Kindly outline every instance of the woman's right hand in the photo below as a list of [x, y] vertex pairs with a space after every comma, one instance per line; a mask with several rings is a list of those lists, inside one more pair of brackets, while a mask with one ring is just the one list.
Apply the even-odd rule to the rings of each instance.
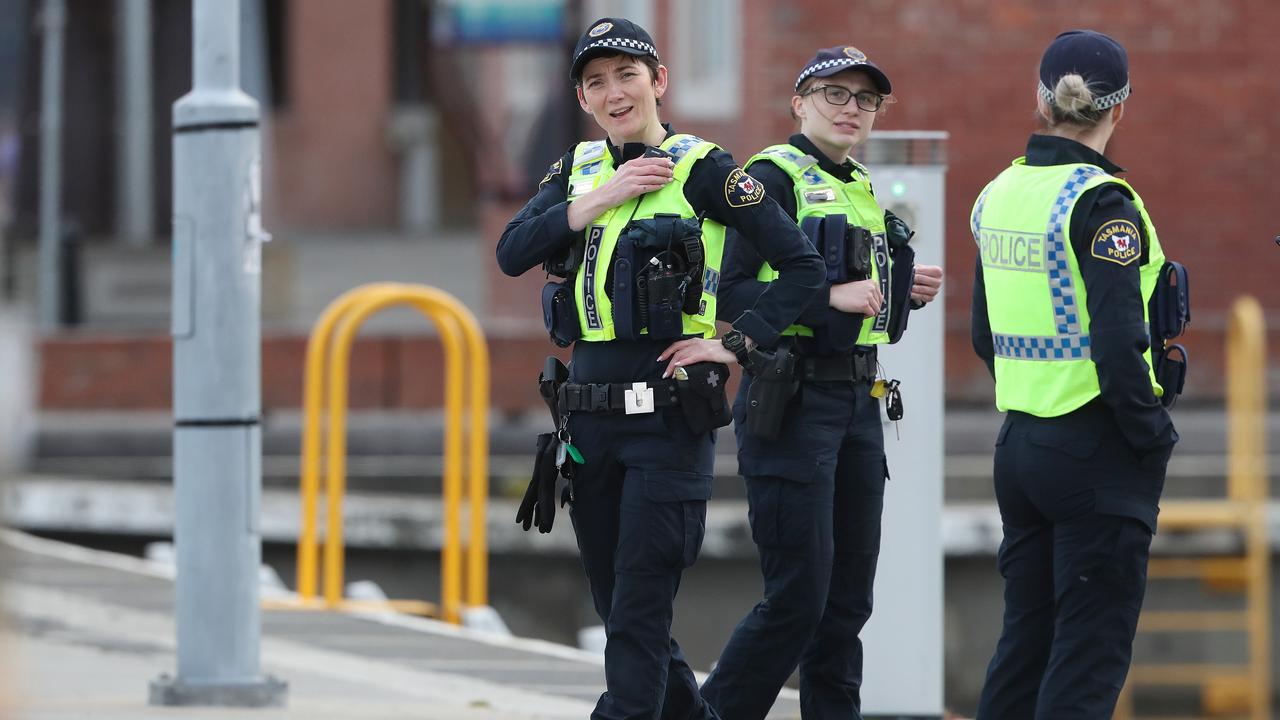
[[595, 218], [604, 212], [642, 194], [660, 189], [672, 181], [674, 164], [669, 158], [651, 157], [643, 157], [633, 159], [621, 165], [610, 179], [595, 189], [574, 200], [569, 206], [569, 225], [572, 230], [581, 231]]
[[884, 301], [883, 295], [877, 282], [873, 280], [858, 281], [838, 284], [831, 286], [829, 306], [842, 312], [860, 314], [866, 316], [872, 316], [879, 313]]

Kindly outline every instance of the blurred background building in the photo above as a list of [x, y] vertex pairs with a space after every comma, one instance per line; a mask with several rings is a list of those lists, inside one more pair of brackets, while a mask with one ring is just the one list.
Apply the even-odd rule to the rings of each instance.
[[[1022, 150], [1034, 123], [1035, 74], [1040, 52], [1060, 30], [1088, 26], [1116, 36], [1129, 50], [1134, 93], [1108, 152], [1142, 193], [1168, 253], [1191, 269], [1194, 321], [1185, 340], [1193, 362], [1183, 407], [1215, 412], [1223, 400], [1222, 351], [1227, 306], [1238, 294], [1254, 294], [1273, 317], [1280, 316], [1276, 209], [1280, 206], [1280, 82], [1280, 4], [1270, 0], [1147, 0], [1052, 3], [1023, 0], [442, 0], [244, 0], [243, 86], [263, 104], [264, 222], [274, 237], [263, 258], [264, 396], [268, 485], [296, 483], [296, 423], [306, 331], [327, 302], [361, 281], [393, 279], [434, 284], [459, 296], [480, 318], [493, 345], [494, 405], [511, 427], [510, 486], [525, 472], [523, 417], [541, 417], [532, 378], [548, 348], [535, 300], [541, 273], [513, 281], [499, 274], [492, 255], [500, 231], [571, 142], [599, 134], [577, 103], [567, 77], [568, 55], [582, 28], [597, 16], [626, 16], [651, 29], [672, 79], [661, 113], [678, 129], [715, 140], [741, 160], [792, 133], [787, 103], [798, 69], [817, 47], [851, 43], [862, 49], [892, 76], [898, 102], [877, 120], [876, 130], [939, 130], [949, 132], [946, 197], [946, 369], [949, 418], [989, 418], [993, 384], [970, 348], [968, 310], [975, 250], [968, 228], [969, 209], [981, 187]], [[163, 480], [167, 473], [171, 361], [168, 337], [172, 103], [190, 87], [190, 0], [68, 0], [63, 89], [61, 209], [66, 247], [63, 328], [31, 336], [31, 375], [5, 384], [30, 398], [23, 469], [53, 475]], [[39, 0], [0, 0], [0, 296], [10, 308], [31, 308], [38, 294], [37, 255], [42, 43]], [[397, 457], [424, 453], [423, 427], [395, 413], [433, 409], [441, 403], [439, 350], [431, 332], [409, 313], [391, 313], [373, 323], [356, 348], [351, 394], [353, 408], [384, 412], [354, 430], [353, 452], [370, 452], [367, 490], [422, 490]], [[990, 429], [979, 421], [970, 435], [948, 433], [948, 502], [988, 501]], [[16, 522], [47, 531], [93, 533], [135, 549], [137, 539], [163, 535], [163, 523], [119, 528], [103, 516], [35, 511]], [[996, 627], [989, 610], [973, 631], [988, 646], [949, 636], [949, 694], [962, 700], [974, 693], [975, 658], [986, 658]], [[949, 564], [949, 587], [995, 599], [990, 556]], [[1182, 446], [1220, 460], [1222, 430], [1209, 414]], [[695, 592], [730, 570], [714, 553], [690, 575], [689, 602], [716, 606]], [[532, 609], [513, 628], [565, 638], [573, 622], [538, 618]], [[373, 543], [384, 567], [411, 562], [393, 542]], [[1216, 464], [1188, 472], [1186, 482], [1222, 482]], [[574, 563], [562, 558], [564, 584], [575, 588]], [[287, 568], [289, 551], [283, 544], [271, 556]], [[518, 579], [523, 560], [515, 556], [505, 570]], [[690, 652], [705, 667], [707, 649]]]

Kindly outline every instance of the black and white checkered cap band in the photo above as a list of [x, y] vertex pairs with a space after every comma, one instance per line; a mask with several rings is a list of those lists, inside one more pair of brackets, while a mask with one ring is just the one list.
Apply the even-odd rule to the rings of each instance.
[[860, 66], [868, 64], [866, 60], [857, 60], [850, 58], [838, 58], [840, 59], [828, 60], [816, 63], [807, 67], [802, 71], [797, 80], [795, 86], [797, 91], [802, 82], [815, 72], [829, 68], [847, 66]]
[[[1129, 95], [1131, 91], [1131, 86], [1127, 83], [1123, 87], [1107, 95], [1094, 100], [1094, 107], [1098, 110], [1106, 110], [1124, 101]], [[1038, 85], [1038, 92], [1045, 102], [1051, 106], [1055, 103], [1055, 98], [1054, 93], [1041, 81]]]
[[600, 48], [627, 48], [639, 50], [646, 54], [651, 55], [654, 59], [658, 59], [658, 55], [654, 46], [644, 42], [627, 38], [605, 38], [591, 43], [584, 48], [578, 55], [575, 61], [590, 50]]

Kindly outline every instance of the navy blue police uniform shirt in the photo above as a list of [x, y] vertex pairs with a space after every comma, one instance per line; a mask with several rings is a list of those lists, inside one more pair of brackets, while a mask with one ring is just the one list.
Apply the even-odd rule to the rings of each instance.
[[[1087, 293], [1087, 307], [1090, 317], [1091, 357], [1097, 367], [1101, 399], [1114, 413], [1121, 429], [1132, 448], [1143, 454], [1177, 441], [1172, 419], [1153, 392], [1144, 355], [1150, 344], [1148, 327], [1144, 317], [1139, 268], [1148, 262], [1149, 247], [1140, 215], [1127, 192], [1119, 185], [1109, 184], [1084, 192], [1076, 203], [1070, 229], [1070, 239]], [[1047, 166], [1075, 163], [1094, 164], [1113, 176], [1125, 171], [1094, 150], [1071, 139], [1035, 134], [1027, 142], [1026, 165]], [[994, 377], [994, 347], [989, 322], [980, 256], [976, 261], [971, 323], [973, 346]], [[1121, 262], [1095, 251], [1096, 239], [1109, 235], [1116, 228], [1139, 231], [1140, 254], [1136, 262]]]
[[[717, 148], [694, 163], [683, 190], [692, 208], [712, 220], [737, 231], [782, 273], [775, 285], [731, 319], [735, 328], [765, 347], [776, 344], [782, 331], [794, 320], [792, 308], [803, 305], [826, 280], [823, 261], [794, 223], [759, 188], [760, 182], [739, 184], [745, 177], [730, 153]], [[518, 277], [582, 238], [582, 232], [569, 229], [567, 187], [573, 159], [572, 147], [551, 168], [535, 195], [506, 227], [497, 245], [497, 262], [505, 274]], [[655, 362], [656, 357], [672, 340], [644, 340], [575, 344], [573, 375], [578, 382], [624, 382], [658, 377], [666, 365]], [[628, 143], [621, 149], [605, 140], [616, 167], [643, 154], [645, 147], [639, 143]], [[664, 124], [669, 138], [672, 134], [670, 127]]]
[[[745, 308], [749, 308], [770, 284], [758, 280], [758, 274], [765, 260], [751, 244], [743, 242], [737, 232], [729, 231], [727, 238], [718, 308], [720, 319], [727, 320], [737, 316]], [[750, 170], [752, 176], [764, 184], [767, 196], [775, 201], [791, 219], [793, 223], [797, 222], [798, 207], [792, 177], [768, 159], [752, 163]], [[794, 134], [787, 140], [792, 146], [816, 159], [820, 169], [846, 183], [856, 179], [869, 184], [869, 180], [860, 175], [848, 159], [838, 165], [822, 152], [804, 134]], [[797, 322], [812, 328], [826, 325], [842, 313], [829, 306], [831, 285], [826, 281], [824, 272], [823, 286], [805, 307]]]

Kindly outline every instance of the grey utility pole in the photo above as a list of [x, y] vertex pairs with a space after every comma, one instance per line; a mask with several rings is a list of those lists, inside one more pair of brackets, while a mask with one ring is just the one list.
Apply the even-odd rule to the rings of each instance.
[[154, 219], [152, 149], [152, 124], [151, 0], [116, 0], [117, 28], [117, 75], [119, 79], [116, 188], [116, 233], [128, 246], [147, 247], [154, 241]]
[[40, 136], [39, 223], [39, 310], [41, 326], [46, 331], [56, 330], [61, 324], [62, 293], [60, 268], [61, 262], [61, 155], [63, 44], [66, 15], [65, 0], [44, 0], [40, 21], [43, 33]]
[[220, 705], [259, 706], [284, 704], [288, 685], [260, 673], [260, 615], [258, 571], [261, 555], [259, 523], [261, 484], [260, 380], [260, 252], [266, 236], [261, 227], [258, 103], [239, 89], [239, 0], [195, 0], [193, 8], [193, 89], [173, 106], [174, 146], [174, 190], [172, 333], [174, 349], [174, 432], [177, 676], [163, 675], [151, 684], [152, 705]]

